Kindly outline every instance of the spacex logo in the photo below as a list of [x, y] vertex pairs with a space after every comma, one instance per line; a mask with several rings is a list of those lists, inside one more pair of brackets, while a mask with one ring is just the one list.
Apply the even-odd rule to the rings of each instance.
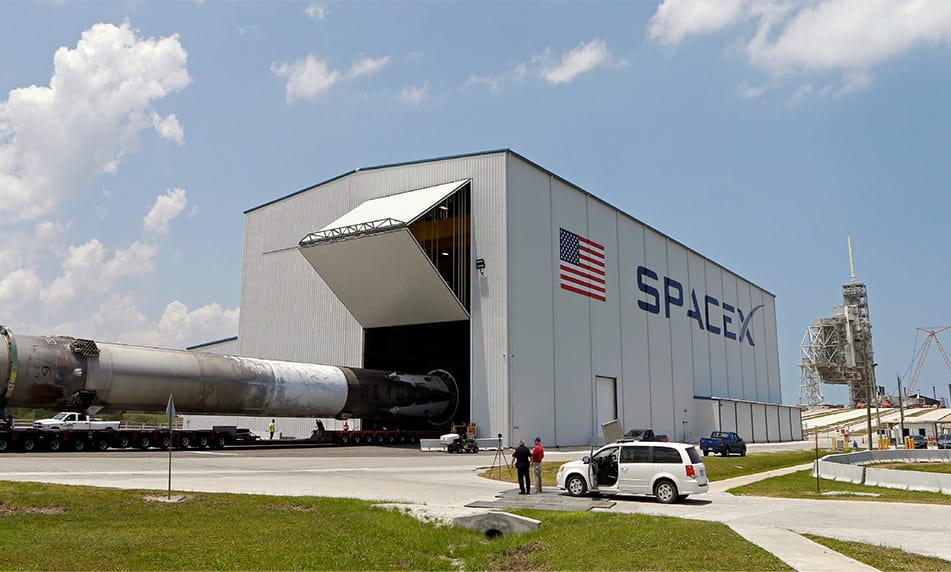
[[687, 296], [683, 284], [667, 276], [660, 278], [656, 272], [644, 266], [638, 266], [636, 270], [637, 289], [645, 295], [637, 302], [639, 309], [655, 314], [660, 314], [662, 308], [665, 317], [669, 319], [672, 307], [685, 308], [687, 317], [696, 321], [699, 328], [713, 334], [743, 343], [744, 339], [751, 347], [755, 345], [750, 327], [752, 319], [758, 310], [762, 308], [762, 303], [746, 313], [741, 309], [705, 293], [701, 300], [692, 288]]

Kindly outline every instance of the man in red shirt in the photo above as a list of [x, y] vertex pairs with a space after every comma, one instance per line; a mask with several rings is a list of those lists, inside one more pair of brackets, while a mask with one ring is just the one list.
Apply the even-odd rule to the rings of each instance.
[[534, 484], [534, 493], [542, 493], [542, 460], [544, 456], [544, 450], [542, 446], [540, 437], [535, 437], [535, 444], [531, 452], [531, 465]]

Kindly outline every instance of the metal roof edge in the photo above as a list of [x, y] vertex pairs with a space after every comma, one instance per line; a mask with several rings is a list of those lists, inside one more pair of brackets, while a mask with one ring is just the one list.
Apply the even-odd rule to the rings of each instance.
[[[276, 203], [321, 186], [361, 172], [426, 163], [448, 160], [486, 155], [505, 153], [509, 153], [519, 157], [530, 163], [527, 159], [507, 148], [489, 150], [477, 152], [443, 156], [432, 158], [385, 164], [368, 167], [358, 168], [352, 170], [317, 183], [284, 196], [269, 201], [248, 209], [243, 212], [244, 215], [254, 211]], [[547, 171], [536, 165], [540, 169]]]
[[674, 243], [727, 271], [775, 299], [775, 294], [743, 276], [719, 263], [695, 249], [679, 241], [668, 234], [628, 213], [597, 196], [515, 151], [510, 148], [499, 149], [443, 156], [432, 158], [386, 164], [362, 168], [357, 168], [287, 195], [267, 202], [244, 211], [245, 215], [251, 212], [292, 197], [315, 188], [352, 175], [362, 171], [367, 171], [470, 157], [505, 153], [522, 161], [532, 167], [539, 170], [558, 181], [588, 196], [636, 222], [657, 233]]
[[670, 235], [613, 205], [605, 200], [534, 162], [514, 151], [507, 149], [510, 155], [545, 173], [554, 179], [584, 194], [649, 229], [659, 234], [668, 240], [680, 246], [702, 258], [729, 272], [765, 293], [776, 299], [776, 295], [743, 276], [717, 262], [713, 259], [674, 238]]
[[231, 336], [233, 337], [224, 338], [212, 341], [202, 343], [186, 347], [186, 350], [193, 350], [214, 345], [226, 342], [235, 341], [238, 339], [238, 336]]

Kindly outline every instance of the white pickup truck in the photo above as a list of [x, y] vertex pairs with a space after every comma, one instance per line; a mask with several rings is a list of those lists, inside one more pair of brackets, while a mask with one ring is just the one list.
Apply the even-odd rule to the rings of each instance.
[[46, 430], [105, 430], [110, 429], [117, 430], [120, 425], [120, 421], [108, 421], [92, 420], [85, 413], [69, 412], [60, 412], [52, 418], [38, 420], [34, 421], [34, 428]]

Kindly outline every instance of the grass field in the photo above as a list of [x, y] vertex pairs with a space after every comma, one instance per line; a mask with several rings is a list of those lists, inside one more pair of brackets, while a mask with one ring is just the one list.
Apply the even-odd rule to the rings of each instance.
[[788, 566], [722, 524], [642, 515], [517, 511], [543, 522], [536, 532], [488, 540], [476, 532], [422, 523], [396, 511], [380, 509], [360, 500], [220, 494], [190, 494], [179, 504], [148, 501], [149, 492], [24, 483], [0, 483], [0, 569], [33, 570], [455, 570], [559, 570], [570, 569], [629, 570], [787, 570]]
[[864, 563], [880, 570], [895, 571], [944, 571], [951, 570], [951, 562], [942, 559], [923, 556], [886, 547], [861, 544], [807, 534], [804, 536], [835, 551]]
[[[845, 498], [858, 501], [901, 502], [936, 504], [951, 504], [951, 495], [916, 491], [908, 491], [861, 485], [823, 479], [819, 480], [819, 494], [816, 489], [816, 479], [811, 475], [811, 471], [807, 470], [762, 480], [728, 490], [732, 494], [790, 498], [824, 499], [841, 500]], [[835, 495], [837, 496], [821, 495], [832, 491], [871, 494], [876, 496]]]

